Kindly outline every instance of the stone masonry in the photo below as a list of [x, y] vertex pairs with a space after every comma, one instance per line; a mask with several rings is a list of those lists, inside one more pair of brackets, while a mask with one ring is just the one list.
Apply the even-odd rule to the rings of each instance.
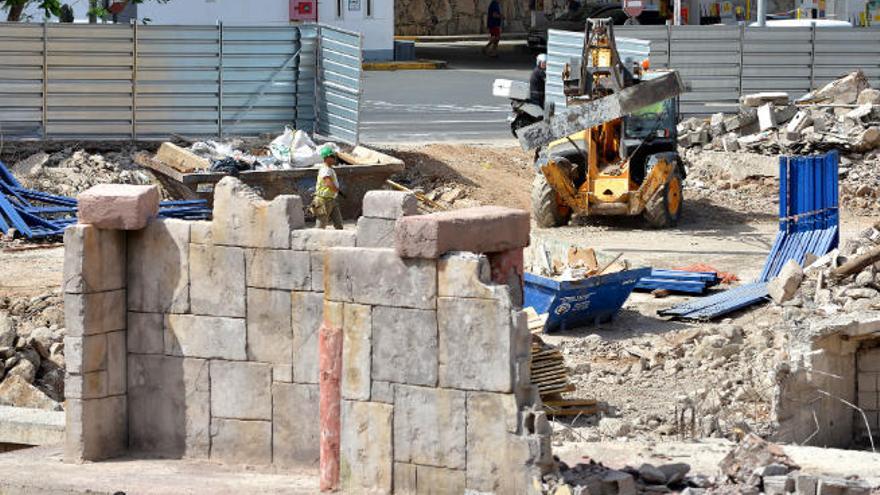
[[[481, 245], [483, 252], [449, 252], [437, 258], [401, 258], [394, 244], [406, 235], [395, 232], [397, 219], [416, 213], [412, 195], [386, 191], [368, 193], [357, 231], [305, 229], [300, 198], [282, 195], [268, 203], [235, 178], [225, 178], [216, 186], [213, 221], [152, 220], [144, 229], [125, 232], [78, 224], [66, 230], [64, 287], [68, 337], [66, 462], [96, 461], [131, 453], [155, 457], [204, 459], [231, 464], [272, 465], [282, 469], [317, 468], [320, 444], [318, 330], [322, 323], [342, 329], [341, 418], [341, 487], [351, 492], [403, 493], [432, 491], [528, 493], [534, 476], [550, 464], [549, 427], [528, 374], [530, 339], [521, 303], [522, 248], [528, 240]], [[455, 233], [453, 228], [435, 240], [446, 249], [456, 249]], [[470, 229], [481, 215], [464, 211]], [[496, 226], [504, 216], [484, 219]]]
[[[487, 33], [486, 22], [489, 0], [395, 0], [395, 34], [402, 35], [458, 35]], [[505, 21], [504, 32], [514, 32], [521, 33], [528, 30], [530, 17], [529, 0], [502, 0], [501, 5]]]

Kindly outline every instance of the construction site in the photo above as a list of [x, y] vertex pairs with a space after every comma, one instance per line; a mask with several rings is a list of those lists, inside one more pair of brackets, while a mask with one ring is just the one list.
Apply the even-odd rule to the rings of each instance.
[[[407, 103], [381, 102], [364, 69], [360, 34], [326, 26], [218, 27], [0, 24], [0, 342], [0, 494], [307, 494], [318, 493], [625, 495], [657, 493], [847, 495], [880, 494], [880, 63], [838, 65], [820, 72], [815, 25], [808, 86], [749, 88], [741, 44], [736, 97], [707, 96], [705, 70], [674, 59], [674, 32], [630, 26], [616, 34], [610, 19], [596, 18], [580, 32], [550, 30], [546, 56], [547, 103], [527, 120], [499, 120], [505, 138], [442, 139], [462, 125]], [[398, 105], [417, 117], [438, 138], [377, 138], [378, 115]], [[530, 104], [529, 83], [500, 77], [479, 90], [486, 102]], [[87, 37], [115, 40], [106, 59], [82, 58]], [[741, 28], [740, 43], [752, 36], [801, 37], [804, 30]], [[679, 33], [705, 33], [705, 26], [675, 26]], [[448, 53], [477, 52], [465, 42]], [[521, 52], [502, 45], [502, 57]]]

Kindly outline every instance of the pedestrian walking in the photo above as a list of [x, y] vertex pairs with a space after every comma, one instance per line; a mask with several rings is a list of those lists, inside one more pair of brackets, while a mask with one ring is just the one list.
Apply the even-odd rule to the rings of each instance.
[[489, 5], [487, 19], [487, 27], [489, 34], [489, 40], [483, 49], [483, 53], [491, 57], [497, 57], [498, 47], [501, 37], [501, 32], [503, 16], [499, 0], [492, 0]]

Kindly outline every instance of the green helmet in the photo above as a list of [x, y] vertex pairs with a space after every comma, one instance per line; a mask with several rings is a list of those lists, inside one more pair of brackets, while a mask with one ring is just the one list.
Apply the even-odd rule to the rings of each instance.
[[334, 150], [328, 145], [321, 148], [320, 153], [322, 159], [326, 159], [327, 158], [335, 155], [336, 154]]

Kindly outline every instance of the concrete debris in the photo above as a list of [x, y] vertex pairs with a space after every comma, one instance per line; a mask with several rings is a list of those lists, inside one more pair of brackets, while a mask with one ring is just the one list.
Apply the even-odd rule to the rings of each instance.
[[729, 481], [740, 484], [747, 483], [752, 484], [756, 479], [765, 475], [770, 476], [778, 476], [800, 468], [785, 453], [780, 446], [766, 441], [754, 434], [748, 434], [743, 439], [740, 444], [720, 461], [719, 468]]
[[792, 299], [796, 293], [803, 279], [803, 271], [800, 265], [793, 260], [789, 260], [783, 267], [778, 276], [768, 283], [768, 292], [770, 296], [777, 304], [781, 304]]
[[760, 107], [767, 104], [786, 105], [789, 103], [789, 95], [784, 92], [762, 92], [764, 93], [759, 93], [742, 96], [740, 100], [742, 106], [747, 107]]
[[542, 493], [551, 494], [561, 493], [611, 495], [620, 495], [642, 493], [661, 493], [677, 491], [696, 486], [699, 480], [692, 480], [685, 476], [690, 472], [691, 466], [684, 463], [665, 464], [657, 466], [646, 463], [637, 468], [626, 466], [620, 469], [612, 469], [592, 459], [585, 458], [586, 462], [580, 463], [570, 467], [563, 462], [558, 463], [558, 472], [543, 476]]

